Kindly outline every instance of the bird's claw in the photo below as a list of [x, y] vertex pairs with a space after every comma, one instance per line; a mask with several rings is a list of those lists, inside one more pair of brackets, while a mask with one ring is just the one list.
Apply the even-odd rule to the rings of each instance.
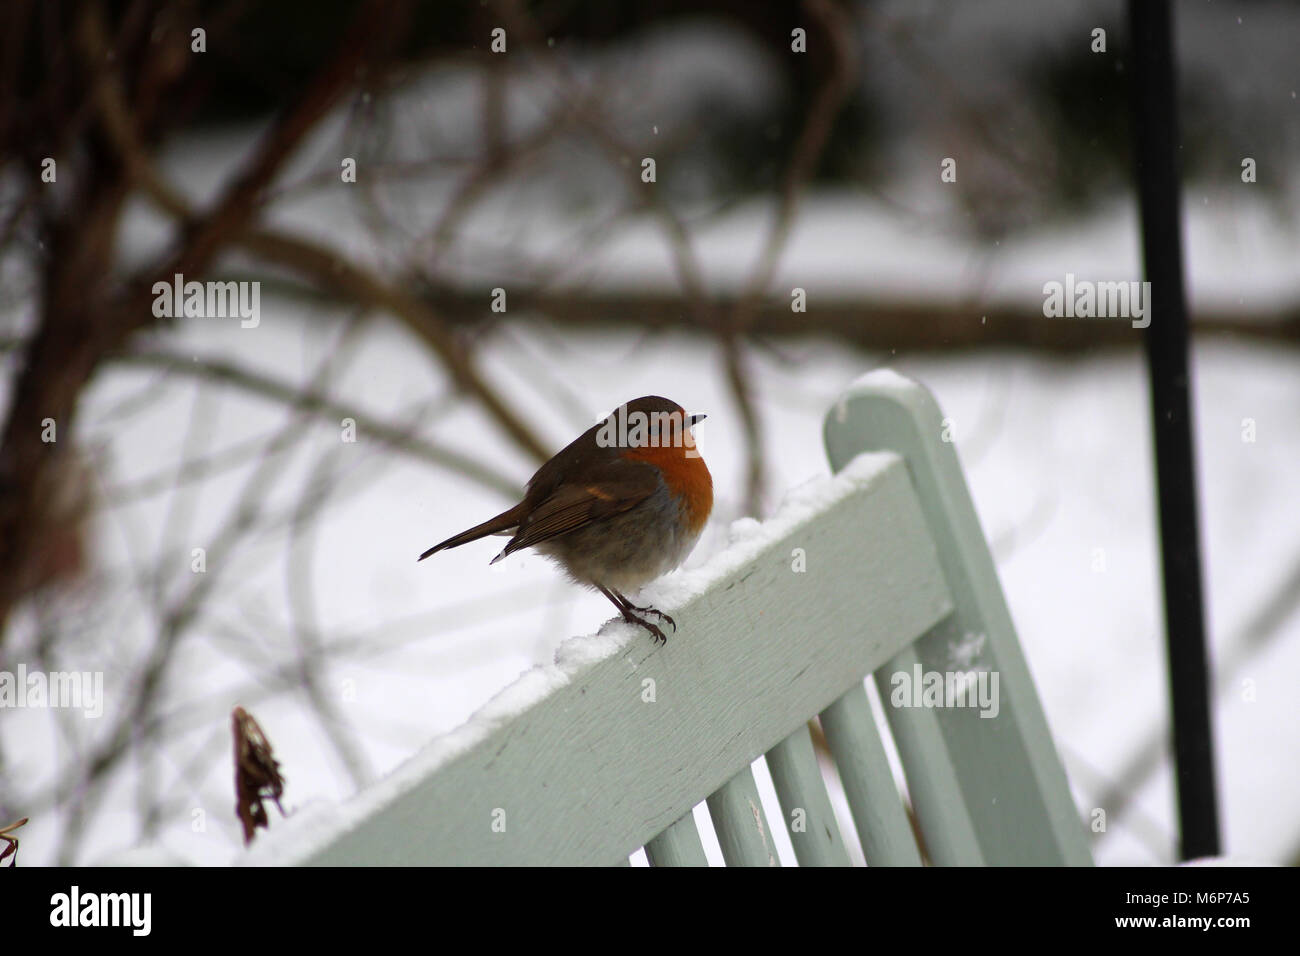
[[[648, 621], [629, 612], [625, 617], [628, 622], [636, 624], [648, 630], [656, 644], [663, 646], [667, 644], [667, 637], [657, 625], [653, 624]], [[671, 619], [665, 615], [661, 615], [671, 623]]]
[[677, 629], [674, 619], [669, 615], [651, 606], [640, 607], [632, 605], [632, 610], [643, 613], [653, 614], [658, 616], [672, 626], [674, 633]]

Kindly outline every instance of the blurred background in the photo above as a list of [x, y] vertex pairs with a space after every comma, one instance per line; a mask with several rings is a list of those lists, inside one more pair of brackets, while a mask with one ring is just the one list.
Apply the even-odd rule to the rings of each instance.
[[[56, 708], [0, 710], [0, 827], [24, 816], [22, 864], [89, 863], [144, 844], [161, 858], [225, 864], [238, 854], [228, 716], [237, 703], [257, 716], [287, 777], [286, 810], [346, 797], [464, 719], [570, 635], [596, 631], [611, 609], [527, 552], [489, 567], [490, 541], [415, 564], [423, 548], [510, 505], [537, 464], [624, 400], [659, 393], [710, 417], [697, 433], [716, 484], [715, 514], [688, 566], [724, 548], [732, 520], [770, 515], [790, 487], [826, 474], [820, 419], [851, 379], [883, 365], [926, 383], [944, 410], [1081, 815], [1106, 811], [1092, 848], [1100, 864], [1166, 864], [1176, 857], [1147, 382], [1138, 333], [1126, 321], [1044, 318], [1045, 282], [1140, 280], [1125, 9], [1119, 2], [812, 0], [805, 2], [212, 2], [8, 0], [0, 23], [0, 670], [103, 672], [103, 716]], [[1175, 3], [1195, 423], [1224, 848], [1235, 859], [1300, 863], [1300, 719], [1293, 683], [1300, 666], [1300, 441], [1300, 102], [1300, 8], [1282, 1]], [[258, 283], [255, 313], [168, 315], [153, 287], [184, 280]]]

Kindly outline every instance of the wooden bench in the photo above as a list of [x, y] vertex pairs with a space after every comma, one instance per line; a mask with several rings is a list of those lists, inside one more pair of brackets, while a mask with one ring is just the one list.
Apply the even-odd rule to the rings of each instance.
[[[941, 413], [927, 390], [883, 370], [858, 379], [826, 415], [823, 440], [835, 476], [796, 490], [771, 520], [742, 527], [737, 540], [701, 568], [667, 577], [653, 591], [679, 624], [666, 646], [658, 649], [641, 629], [612, 621], [597, 635], [564, 643], [554, 664], [531, 670], [453, 733], [434, 741], [392, 775], [341, 806], [291, 819], [259, 840], [251, 861], [333, 865], [522, 864], [621, 865], [643, 845], [653, 865], [703, 865], [706, 858], [691, 810], [704, 800], [728, 865], [773, 865], [778, 857], [749, 765], [764, 754], [797, 859], [801, 865], [848, 865], [850, 857], [834, 813], [807, 723], [818, 716], [868, 865], [917, 865], [923, 860], [863, 684], [876, 681], [929, 862], [942, 865], [1091, 865], [1086, 830], [1074, 807], [952, 445], [942, 440]], [[996, 706], [894, 706], [890, 698], [916, 674], [996, 673]]]

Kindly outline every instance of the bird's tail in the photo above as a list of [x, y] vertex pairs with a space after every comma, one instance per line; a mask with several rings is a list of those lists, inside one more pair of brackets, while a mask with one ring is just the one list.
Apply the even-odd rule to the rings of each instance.
[[493, 534], [516, 528], [528, 510], [522, 502], [513, 508], [461, 533], [455, 535], [425, 551], [417, 560], [421, 561], [439, 551], [456, 547]]

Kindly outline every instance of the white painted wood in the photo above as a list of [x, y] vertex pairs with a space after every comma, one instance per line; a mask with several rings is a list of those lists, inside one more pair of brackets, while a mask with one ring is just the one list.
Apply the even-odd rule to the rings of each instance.
[[750, 765], [746, 767], [709, 797], [707, 803], [724, 859], [728, 866], [777, 867], [781, 866], [771, 830], [764, 813]]
[[890, 676], [896, 672], [908, 673], [919, 660], [914, 646], [902, 651], [875, 675], [896, 744], [903, 760], [912, 804], [925, 839], [925, 847], [931, 861], [940, 866], [978, 866], [987, 864], [976, 831], [976, 822], [968, 808], [958, 775], [961, 771], [961, 760], [951, 759], [944, 740], [939, 710], [924, 708], [900, 710], [889, 707]]
[[[823, 435], [833, 468], [843, 467], [864, 451], [889, 450], [904, 456], [941, 561], [956, 610], [876, 675], [929, 851], [938, 861], [1033, 865], [1091, 865], [1086, 830], [1070, 798], [1067, 782], [1026, 664], [955, 452], [937, 404], [923, 386], [886, 371], [868, 374], [853, 384], [827, 414]], [[1000, 676], [998, 716], [983, 719], [975, 708], [894, 707], [890, 703], [891, 680], [917, 662], [926, 671], [985, 669]]]
[[921, 858], [884, 749], [863, 684], [859, 683], [821, 712], [820, 720], [849, 804], [865, 859], [869, 866], [920, 866]]
[[[569, 642], [561, 650], [561, 664], [532, 671], [460, 731], [430, 745], [388, 779], [329, 813], [291, 821], [259, 842], [249, 862], [366, 865], [419, 864], [613, 864], [648, 842], [704, 799], [951, 612], [939, 561], [906, 469], [896, 455], [865, 459], [766, 523], [760, 536], [743, 539], [682, 580], [695, 594], [669, 610], [679, 625], [664, 648], [656, 647], [643, 630], [620, 623], [607, 625], [601, 638]], [[654, 703], [645, 702], [645, 679], [654, 680]], [[801, 548], [807, 571], [796, 570], [795, 549]]]
[[801, 866], [850, 866], [851, 862], [836, 820], [817, 759], [807, 724], [803, 725], [767, 753], [766, 760], [784, 816], [784, 824], [789, 834], [796, 857]]
[[708, 867], [707, 859], [692, 812], [688, 811], [685, 815], [645, 845], [647, 857], [652, 866], [679, 867]]

